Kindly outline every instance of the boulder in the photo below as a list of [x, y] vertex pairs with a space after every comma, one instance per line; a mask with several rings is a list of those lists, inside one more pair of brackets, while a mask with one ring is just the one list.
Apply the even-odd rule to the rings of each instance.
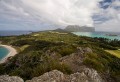
[[63, 74], [63, 73], [57, 70], [54, 70], [50, 72], [48, 72], [38, 77], [36, 77], [31, 80], [25, 81], [28, 82], [104, 82], [97, 72], [96, 70], [87, 68], [83, 70], [84, 71], [80, 73], [80, 72], [75, 73], [70, 75]]
[[23, 79], [19, 78], [21, 77], [13, 76], [4, 75], [0, 76], [0, 82], [24, 82]]

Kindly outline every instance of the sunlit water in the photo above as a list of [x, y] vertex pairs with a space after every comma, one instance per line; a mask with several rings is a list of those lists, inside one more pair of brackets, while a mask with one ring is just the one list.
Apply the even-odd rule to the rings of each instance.
[[120, 40], [120, 33], [116, 33], [104, 32], [71, 32], [74, 34], [79, 36], [83, 36], [94, 37], [98, 37], [99, 39], [99, 37], [111, 39], [111, 40], [116, 39]]

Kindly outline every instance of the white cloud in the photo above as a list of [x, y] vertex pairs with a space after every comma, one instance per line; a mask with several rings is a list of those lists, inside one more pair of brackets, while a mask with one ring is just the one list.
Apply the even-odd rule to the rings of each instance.
[[[100, 16], [105, 18], [108, 20], [102, 20], [101, 19], [102, 23], [99, 23], [94, 26], [96, 26], [96, 30], [99, 31], [115, 31], [120, 32], [120, 0], [116, 0], [112, 2], [110, 6], [106, 9], [101, 9], [101, 13], [99, 13]], [[100, 20], [97, 21], [100, 22]]]
[[110, 20], [98, 25], [96, 25], [97, 29], [95, 30], [100, 31], [105, 31], [116, 32], [120, 32], [120, 21], [116, 20], [117, 19], [113, 19], [111, 20]]
[[[0, 27], [0, 29], [3, 27], [3, 21], [5, 21], [4, 27], [10, 27], [6, 25], [18, 26], [17, 25], [22, 25], [24, 29], [26, 25], [27, 30], [29, 27], [35, 29], [35, 28], [37, 29], [41, 28], [44, 29], [44, 26], [48, 27], [47, 29], [50, 27], [48, 26], [52, 27], [57, 25], [62, 27], [63, 26], [75, 24], [80, 25], [94, 26], [94, 22], [97, 30], [102, 31], [120, 31], [119, 26], [120, 26], [119, 21], [120, 23], [120, 0], [113, 0], [113, 2], [111, 3], [107, 2], [102, 5], [105, 6], [110, 6], [106, 9], [100, 8], [99, 2], [104, 0], [0, 0], [0, 26], [2, 25], [2, 27]], [[97, 14], [99, 16], [95, 18], [97, 19], [93, 19], [93, 16]], [[6, 21], [9, 22], [9, 24], [6, 24]], [[16, 24], [16, 25], [12, 25], [12, 24]], [[2, 19], [2, 23], [1, 21]], [[20, 29], [22, 29], [21, 27]]]
[[[94, 24], [94, 20], [93, 22], [92, 16], [99, 11], [99, 1], [102, 1], [100, 0], [2, 0], [0, 1], [0, 5], [2, 4], [2, 6], [0, 6], [2, 9], [0, 12], [7, 12], [9, 16], [10, 14], [14, 16], [15, 15], [17, 15], [17, 18], [24, 17], [28, 17], [33, 20], [36, 20], [42, 22], [50, 23], [56, 25], [60, 25], [62, 26], [74, 24], [81, 25], [93, 26]], [[7, 9], [7, 11], [4, 10]]]
[[116, 0], [111, 4], [115, 6], [120, 6], [120, 0]]

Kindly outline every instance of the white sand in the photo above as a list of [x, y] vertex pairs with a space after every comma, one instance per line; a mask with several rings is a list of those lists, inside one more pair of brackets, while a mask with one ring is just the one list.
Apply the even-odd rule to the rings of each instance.
[[17, 53], [17, 52], [13, 47], [6, 45], [0, 45], [1, 46], [7, 48], [9, 51], [8, 55], [6, 55], [1, 61], [0, 59], [0, 63], [5, 63], [9, 57], [12, 57], [16, 55]]

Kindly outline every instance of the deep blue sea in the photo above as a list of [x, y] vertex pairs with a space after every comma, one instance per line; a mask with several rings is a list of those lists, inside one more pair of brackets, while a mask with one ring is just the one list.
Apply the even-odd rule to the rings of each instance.
[[0, 46], [0, 60], [6, 56], [9, 52], [9, 50], [4, 47]]
[[107, 38], [112, 40], [116, 39], [120, 40], [120, 33], [110, 32], [71, 32], [76, 35], [81, 36], [93, 37], [97, 37], [100, 38], [98, 37]]
[[25, 34], [33, 33], [29, 31], [0, 31], [0, 36], [13, 36], [24, 35], [22, 34], [26, 35]]

